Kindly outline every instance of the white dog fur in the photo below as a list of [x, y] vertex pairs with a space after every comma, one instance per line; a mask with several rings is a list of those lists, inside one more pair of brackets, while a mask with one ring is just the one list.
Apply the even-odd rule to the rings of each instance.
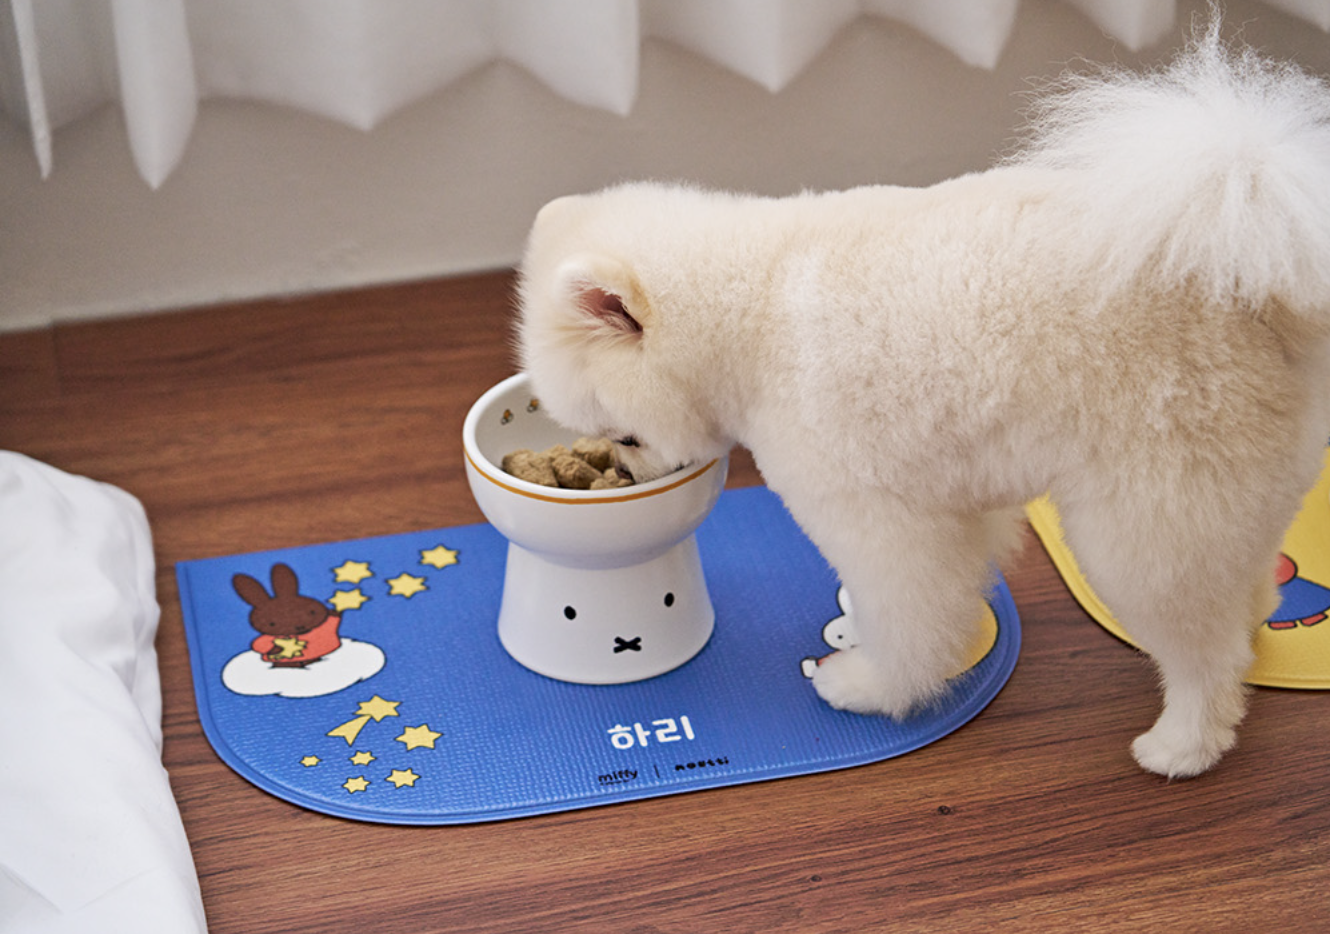
[[536, 218], [521, 270], [519, 340], [522, 362], [548, 412], [579, 432], [622, 439], [623, 460], [642, 479], [746, 445], [765, 478], [837, 571], [854, 600], [861, 643], [826, 660], [813, 679], [818, 694], [837, 708], [899, 717], [938, 696], [971, 639], [996, 559], [1021, 539], [1021, 505], [1048, 490], [1089, 583], [1159, 666], [1164, 712], [1132, 748], [1143, 768], [1176, 778], [1206, 771], [1235, 743], [1254, 631], [1278, 604], [1273, 570], [1283, 534], [1320, 469], [1330, 425], [1330, 93], [1323, 81], [1222, 44], [1217, 20], [1166, 69], [1144, 75], [1116, 70], [1068, 79], [1037, 102], [1029, 145], [997, 168], [920, 189], [881, 186], [771, 200], [657, 184], [630, 184], [549, 203]]

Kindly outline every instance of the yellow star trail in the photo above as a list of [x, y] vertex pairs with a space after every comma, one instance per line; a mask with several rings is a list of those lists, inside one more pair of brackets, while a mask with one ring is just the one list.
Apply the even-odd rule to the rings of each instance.
[[353, 745], [365, 725], [372, 719], [377, 723], [388, 716], [398, 717], [396, 708], [402, 702], [386, 700], [376, 694], [369, 700], [360, 703], [355, 717], [329, 731], [326, 736], [344, 738], [348, 746]]
[[377, 722], [389, 716], [398, 716], [397, 708], [402, 701], [389, 701], [384, 699], [376, 694], [371, 700], [360, 703], [356, 715], [372, 717]]
[[360, 716], [338, 726], [325, 735], [332, 737], [339, 737], [345, 739], [348, 746], [352, 745], [365, 725], [369, 722], [370, 716]]

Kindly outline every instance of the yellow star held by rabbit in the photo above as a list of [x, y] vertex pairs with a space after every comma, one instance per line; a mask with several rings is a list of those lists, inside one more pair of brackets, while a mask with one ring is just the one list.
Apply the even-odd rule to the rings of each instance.
[[307, 641], [292, 637], [279, 637], [273, 639], [274, 646], [281, 651], [273, 653], [273, 657], [280, 659], [292, 659], [301, 657], [307, 645]]

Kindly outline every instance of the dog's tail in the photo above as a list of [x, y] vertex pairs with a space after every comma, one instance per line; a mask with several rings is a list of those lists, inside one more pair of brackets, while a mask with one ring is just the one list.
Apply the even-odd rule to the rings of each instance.
[[1220, 40], [1218, 15], [1168, 68], [1142, 75], [1119, 70], [1064, 79], [1036, 101], [1031, 113], [1032, 140], [1013, 159], [1014, 164], [1057, 169], [1077, 210], [1075, 219], [1058, 235], [1057, 250], [1070, 249], [1073, 261], [1111, 294], [1147, 276], [1196, 288], [1202, 297], [1256, 310], [1275, 300], [1300, 317], [1330, 325], [1330, 84], [1291, 65], [1265, 61], [1248, 49], [1232, 49]]

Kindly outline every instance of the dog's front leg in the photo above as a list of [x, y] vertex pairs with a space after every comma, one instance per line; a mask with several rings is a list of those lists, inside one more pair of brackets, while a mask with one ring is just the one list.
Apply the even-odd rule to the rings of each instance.
[[812, 678], [819, 696], [835, 707], [856, 712], [882, 714], [901, 718], [942, 694], [950, 677], [959, 673], [980, 624], [986, 593], [991, 582], [989, 524], [984, 516], [924, 513], [874, 491], [863, 494], [827, 498], [801, 509], [797, 502], [788, 505], [839, 573], [852, 601], [858, 644], [824, 660]]

